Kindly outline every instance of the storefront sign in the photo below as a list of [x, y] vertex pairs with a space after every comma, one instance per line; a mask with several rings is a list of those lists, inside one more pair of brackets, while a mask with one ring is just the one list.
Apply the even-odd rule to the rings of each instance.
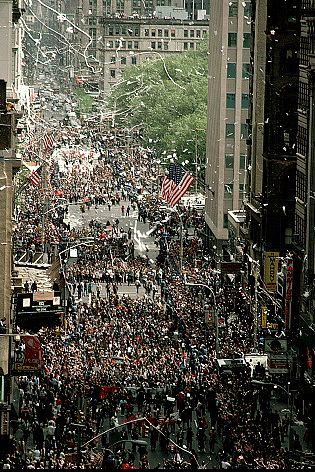
[[272, 292], [276, 292], [277, 284], [278, 263], [279, 259], [279, 252], [265, 252], [264, 276], [264, 283], [268, 291]]
[[37, 336], [31, 335], [22, 335], [20, 343], [21, 341], [20, 347], [15, 349], [15, 353], [12, 372], [13, 375], [21, 375], [25, 373], [40, 372], [43, 367], [43, 354], [40, 341]]
[[261, 328], [267, 328], [267, 318], [268, 310], [266, 306], [262, 306], [261, 309]]
[[285, 324], [286, 328], [291, 328], [291, 311], [292, 297], [293, 275], [293, 259], [291, 258], [287, 258], [286, 275], [286, 284], [285, 305], [284, 313], [285, 315]]

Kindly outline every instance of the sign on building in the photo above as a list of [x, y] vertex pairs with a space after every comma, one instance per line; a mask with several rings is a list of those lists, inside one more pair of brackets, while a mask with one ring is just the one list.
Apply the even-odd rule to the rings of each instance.
[[265, 252], [264, 275], [264, 283], [268, 291], [272, 292], [276, 292], [277, 288], [277, 280], [278, 268], [279, 256], [279, 252]]

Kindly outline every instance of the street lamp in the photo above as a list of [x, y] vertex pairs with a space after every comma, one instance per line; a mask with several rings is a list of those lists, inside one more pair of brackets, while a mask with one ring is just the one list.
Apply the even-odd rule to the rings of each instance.
[[289, 439], [288, 444], [288, 448], [290, 451], [291, 437], [291, 426], [293, 415], [293, 395], [294, 391], [292, 389], [290, 392], [290, 382], [288, 382], [288, 389], [286, 389], [282, 386], [273, 382], [265, 382], [253, 379], [251, 383], [255, 385], [259, 385], [272, 387], [274, 389], [280, 389], [285, 392], [288, 397], [288, 406], [290, 406], [290, 413], [288, 429], [288, 435]]
[[182, 217], [183, 215], [179, 213], [179, 211], [175, 208], [170, 207], [165, 209], [167, 211], [173, 212], [177, 214], [179, 218], [180, 222], [180, 272], [182, 275], [183, 261], [183, 224]]
[[214, 310], [213, 315], [214, 313], [215, 331], [215, 352], [216, 358], [218, 357], [219, 349], [219, 335], [218, 316], [216, 302], [216, 298], [215, 294], [213, 290], [209, 285], [201, 283], [185, 283], [186, 286], [197, 286], [207, 288], [210, 292], [213, 298], [213, 302]]

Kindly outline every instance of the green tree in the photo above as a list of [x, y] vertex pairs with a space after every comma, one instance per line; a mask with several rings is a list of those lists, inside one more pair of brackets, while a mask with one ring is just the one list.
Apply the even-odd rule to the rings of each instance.
[[191, 170], [195, 169], [196, 156], [201, 168], [204, 164], [206, 135], [207, 113], [208, 67], [207, 39], [201, 41], [197, 50], [179, 54], [172, 54], [162, 57], [158, 52], [151, 58], [137, 66], [130, 66], [125, 70], [121, 81], [113, 87], [109, 99], [109, 105], [115, 112], [116, 125], [127, 128], [139, 127], [143, 135], [144, 145], [155, 148], [158, 156], [165, 157], [175, 154], [180, 162], [189, 161]]

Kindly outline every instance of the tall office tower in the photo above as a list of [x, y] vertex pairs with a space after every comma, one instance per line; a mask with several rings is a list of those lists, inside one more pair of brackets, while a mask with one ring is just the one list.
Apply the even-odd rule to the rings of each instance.
[[249, 88], [249, 80], [251, 72], [250, 59], [251, 31], [251, 1], [233, 0], [212, 0], [210, 12], [209, 51], [209, 78], [208, 111], [207, 153], [206, 176], [206, 238], [210, 249], [216, 247], [217, 254], [221, 254], [228, 237], [228, 211], [239, 209], [246, 194], [246, 163], [248, 131], [247, 119], [250, 101]]
[[[299, 76], [298, 119], [297, 148], [296, 197], [294, 241], [295, 257], [300, 260], [301, 275], [301, 304], [299, 312], [303, 346], [304, 367], [309, 383], [314, 385], [315, 371], [315, 339], [314, 335], [315, 313], [315, 225], [315, 149], [314, 145], [315, 133], [314, 129], [315, 121], [315, 32], [314, 28], [315, 20], [315, 0], [302, 0]], [[315, 401], [311, 401], [313, 411], [310, 417], [314, 417]], [[310, 396], [314, 399], [314, 389]], [[312, 448], [315, 450], [315, 440]], [[315, 428], [313, 423], [313, 436]]]
[[21, 3], [16, 0], [0, 0], [0, 126], [0, 317], [5, 319], [5, 333], [3, 327], [0, 339], [0, 454], [7, 452], [9, 436], [9, 391], [7, 379], [10, 367], [10, 337], [5, 335], [10, 332], [11, 327], [12, 259], [12, 246], [11, 242], [12, 226], [13, 188], [12, 177], [21, 164], [20, 160], [16, 157], [15, 143], [16, 121], [19, 114], [12, 108], [18, 108], [18, 96], [21, 73], [21, 38], [22, 34], [18, 24], [21, 13]]

